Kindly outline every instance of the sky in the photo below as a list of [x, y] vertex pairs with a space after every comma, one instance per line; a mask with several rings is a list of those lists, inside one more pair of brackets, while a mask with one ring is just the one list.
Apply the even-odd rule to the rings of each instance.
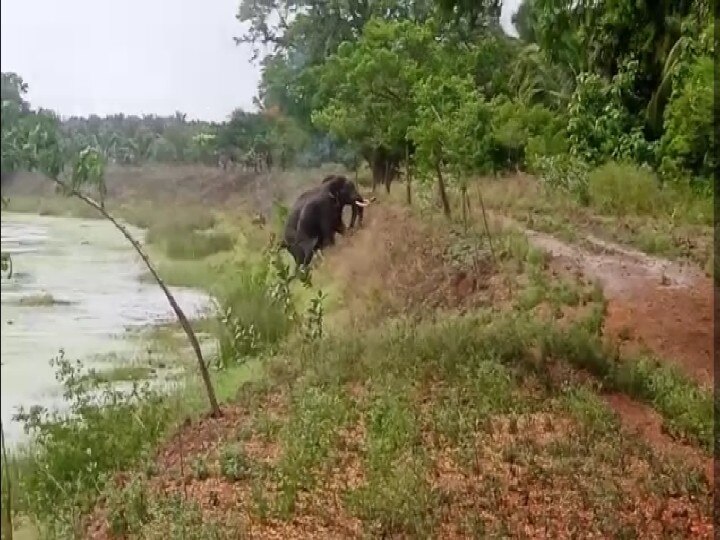
[[[179, 110], [187, 114], [189, 119], [223, 120], [237, 107], [252, 111], [260, 75], [258, 64], [250, 62], [252, 52], [249, 46], [237, 46], [232, 39], [242, 33], [243, 27], [234, 16], [241, 0], [3, 0], [0, 4], [0, 64], [3, 72], [12, 71], [20, 75], [29, 86], [28, 98], [32, 105], [52, 109], [63, 116], [118, 113], [170, 115]], [[505, 0], [501, 20], [503, 29], [515, 36], [509, 19], [521, 0]]]

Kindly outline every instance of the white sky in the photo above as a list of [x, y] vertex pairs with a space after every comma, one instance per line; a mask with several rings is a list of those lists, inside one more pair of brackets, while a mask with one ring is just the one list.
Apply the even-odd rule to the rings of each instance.
[[[64, 116], [98, 114], [172, 114], [177, 110], [187, 113], [189, 118], [223, 120], [236, 108], [251, 109], [259, 78], [258, 67], [250, 63], [251, 52], [248, 46], [236, 46], [232, 38], [242, 33], [242, 27], [235, 17], [240, 0], [3, 0], [0, 4], [0, 61], [2, 71], [16, 71], [29, 85], [28, 97], [32, 105], [52, 109]], [[501, 20], [503, 29], [515, 36], [509, 19], [521, 0], [505, 0]]]

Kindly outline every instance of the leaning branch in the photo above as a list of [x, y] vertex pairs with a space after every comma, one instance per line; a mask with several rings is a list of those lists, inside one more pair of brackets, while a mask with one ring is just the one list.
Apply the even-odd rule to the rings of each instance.
[[171, 292], [159, 275], [148, 257], [137, 240], [130, 233], [126, 227], [105, 210], [104, 205], [75, 189], [70, 188], [63, 182], [56, 178], [52, 178], [53, 182], [71, 195], [79, 199], [96, 210], [119, 230], [131, 244], [135, 250], [140, 256], [148, 269], [164, 293], [188, 338], [197, 358], [201, 374], [206, 390], [210, 404], [211, 414], [216, 417], [221, 415], [207, 366], [203, 359], [200, 345], [190, 323]]

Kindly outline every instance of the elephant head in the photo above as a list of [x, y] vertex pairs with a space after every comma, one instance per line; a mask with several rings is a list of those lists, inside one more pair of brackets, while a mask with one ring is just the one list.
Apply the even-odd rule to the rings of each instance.
[[341, 175], [332, 175], [325, 178], [323, 182], [331, 195], [337, 201], [340, 206], [353, 205], [363, 209], [371, 202], [361, 196], [354, 182]]

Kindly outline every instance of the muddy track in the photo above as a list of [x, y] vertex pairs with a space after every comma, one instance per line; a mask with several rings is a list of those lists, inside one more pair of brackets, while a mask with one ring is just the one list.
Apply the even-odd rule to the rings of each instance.
[[694, 266], [653, 257], [638, 251], [590, 236], [585, 237], [586, 248], [566, 243], [550, 235], [525, 228], [503, 217], [502, 221], [523, 230], [532, 244], [550, 254], [552, 267], [558, 271], [582, 276], [599, 282], [608, 301], [608, 310], [605, 327], [606, 334], [618, 341], [623, 352], [632, 353], [650, 352], [659, 359], [674, 364], [700, 384], [709, 387], [713, 382], [713, 327], [712, 320], [713, 298], [712, 280]]
[[[604, 326], [606, 335], [617, 342], [623, 352], [632, 353], [648, 351], [661, 360], [674, 364], [702, 386], [710, 387], [713, 382], [713, 308], [712, 281], [696, 267], [650, 256], [644, 253], [590, 236], [584, 237], [587, 248], [568, 244], [550, 235], [525, 228], [516, 222], [500, 217], [502, 223], [521, 229], [533, 245], [549, 253], [553, 270], [596, 280], [602, 287], [609, 306]], [[625, 428], [638, 434], [651, 445], [694, 462], [702, 467], [711, 486], [713, 484], [713, 460], [698, 448], [676, 441], [665, 432], [661, 416], [650, 407], [618, 392], [602, 396], [606, 403], [616, 412]]]

